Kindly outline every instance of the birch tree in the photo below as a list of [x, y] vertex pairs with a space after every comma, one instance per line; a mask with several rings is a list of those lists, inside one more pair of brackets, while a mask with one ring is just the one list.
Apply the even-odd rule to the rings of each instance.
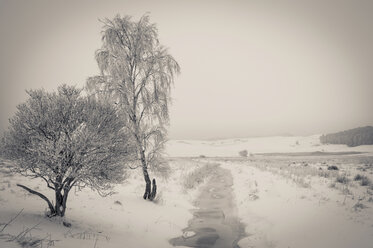
[[50, 216], [65, 216], [67, 201], [70, 190], [74, 187], [82, 188], [89, 187], [104, 196], [111, 193], [113, 184], [121, 182], [125, 175], [123, 164], [130, 158], [133, 151], [127, 133], [123, 130], [121, 118], [117, 116], [117, 111], [112, 105], [82, 96], [81, 90], [64, 85], [58, 88], [58, 92], [50, 93], [43, 90], [32, 90], [27, 92], [29, 97], [26, 102], [18, 106], [16, 114], [10, 121], [10, 127], [4, 136], [2, 150], [7, 158], [15, 160], [16, 164], [14, 171], [26, 177], [42, 179], [48, 188], [54, 191], [55, 199], [55, 204], [43, 194], [24, 185], [18, 184], [18, 186], [39, 197], [47, 202], [50, 212]]
[[149, 21], [149, 16], [145, 15], [136, 22], [128, 16], [122, 17], [118, 15], [111, 20], [106, 18], [103, 22], [102, 39], [102, 47], [96, 51], [95, 55], [100, 71], [100, 75], [89, 78], [87, 82], [87, 87], [93, 94], [104, 95], [114, 103], [126, 118], [125, 126], [131, 134], [136, 144], [138, 165], [142, 170], [146, 186], [143, 198], [153, 200], [156, 193], [155, 179], [153, 179], [153, 186], [152, 190], [148, 167], [154, 168], [159, 167], [164, 162], [161, 154], [166, 137], [166, 127], [169, 121], [170, 90], [173, 83], [175, 75], [179, 73], [180, 67], [176, 61], [160, 43], [158, 39], [158, 32], [156, 26]]

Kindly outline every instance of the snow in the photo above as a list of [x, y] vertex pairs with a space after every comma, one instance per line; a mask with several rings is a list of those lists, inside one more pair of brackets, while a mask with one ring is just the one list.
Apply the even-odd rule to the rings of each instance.
[[[24, 209], [20, 216], [5, 229], [4, 233], [16, 235], [25, 227], [30, 227], [40, 222], [37, 229], [31, 231], [31, 235], [37, 237], [44, 237], [50, 234], [52, 240], [57, 240], [53, 247], [127, 247], [131, 248], [146, 247], [171, 247], [168, 240], [181, 234], [183, 229], [192, 215], [189, 211], [192, 207], [192, 201], [199, 189], [185, 191], [179, 181], [185, 173], [194, 168], [196, 163], [182, 160], [175, 160], [170, 162], [174, 170], [169, 179], [158, 178], [158, 195], [155, 202], [146, 201], [142, 199], [144, 184], [140, 171], [133, 171], [132, 176], [123, 185], [119, 185], [115, 188], [116, 194], [106, 197], [102, 197], [88, 189], [73, 193], [69, 197], [66, 215], [66, 219], [50, 219], [44, 216], [45, 202], [38, 197], [29, 194], [15, 185], [18, 181], [40, 191], [53, 199], [52, 192], [47, 190], [42, 181], [34, 180], [26, 180], [20, 176], [1, 177], [0, 186], [0, 223], [4, 223], [17, 214], [22, 208]], [[0, 238], [0, 247], [10, 247], [10, 243]], [[69, 228], [65, 227], [61, 224], [65, 220], [73, 225]]]
[[[345, 206], [341, 203], [344, 197], [338, 190], [329, 189], [328, 184], [318, 178], [312, 178], [310, 187], [300, 187], [291, 180], [277, 174], [251, 166], [250, 162], [242, 164], [235, 162], [222, 162], [223, 167], [231, 169], [235, 181], [234, 186], [239, 214], [246, 226], [246, 232], [250, 235], [239, 242], [240, 247], [301, 247], [306, 248], [317, 247], [342, 248], [355, 247], [366, 248], [371, 247], [373, 234], [373, 209], [365, 209], [363, 214], [354, 212], [352, 207], [355, 200], [348, 200]], [[249, 196], [256, 195], [254, 199]]]
[[345, 145], [327, 145], [321, 144], [319, 139], [320, 135], [314, 135], [310, 136], [298, 136], [284, 137], [280, 136], [270, 137], [263, 137], [217, 140], [208, 141], [198, 140], [170, 140], [167, 144], [167, 152], [170, 157], [196, 157], [202, 155], [209, 157], [227, 157], [238, 156], [238, 151], [247, 150], [249, 154], [262, 153], [279, 153], [302, 152], [313, 152], [317, 151], [330, 152], [347, 152], [351, 151], [362, 152], [373, 154], [373, 146], [365, 145], [367, 146], [349, 147]]
[[[358, 182], [353, 181], [353, 177], [358, 173], [362, 173], [373, 181], [372, 160], [373, 146], [348, 147], [344, 145], [326, 145], [319, 143], [320, 134], [307, 137], [270, 137], [205, 141], [191, 140], [175, 140], [168, 143], [168, 156], [173, 157], [200, 157], [199, 160], [218, 162], [224, 167], [231, 170], [234, 180], [233, 188], [235, 193], [239, 217], [246, 226], [246, 237], [239, 241], [239, 247], [289, 247], [308, 248], [315, 247], [342, 248], [355, 247], [366, 248], [371, 247], [373, 240], [373, 215], [372, 190], [367, 187], [360, 186]], [[361, 152], [363, 154], [322, 156], [289, 156], [289, 153], [317, 152], [315, 151], [340, 153], [347, 152]], [[336, 165], [340, 168], [338, 172], [330, 172], [329, 178], [319, 177], [319, 169], [327, 174], [327, 165]], [[350, 180], [347, 186], [335, 182], [335, 177], [339, 174], [348, 176]], [[239, 158], [238, 152], [246, 149], [252, 155], [247, 158]], [[274, 156], [257, 155], [260, 153], [281, 153]], [[363, 202], [364, 209], [355, 208], [358, 202]]]
[[[352, 247], [369, 248], [373, 242], [373, 188], [369, 186], [361, 186], [359, 182], [352, 180], [356, 174], [362, 174], [373, 180], [373, 171], [372, 162], [373, 146], [348, 147], [343, 145], [322, 145], [319, 141], [319, 135], [305, 137], [275, 137], [232, 139], [209, 141], [187, 140], [170, 140], [166, 146], [172, 173], [168, 179], [162, 179], [157, 176], [158, 194], [155, 202], [143, 201], [142, 196], [145, 185], [140, 171], [133, 169], [129, 178], [122, 184], [115, 187], [116, 194], [103, 198], [89, 189], [73, 192], [69, 197], [66, 215], [64, 219], [44, 217], [46, 206], [45, 202], [36, 196], [29, 194], [14, 184], [21, 183], [38, 190], [53, 199], [53, 192], [47, 189], [44, 182], [37, 179], [32, 180], [9, 174], [0, 164], [0, 224], [6, 222], [23, 208], [21, 215], [5, 229], [3, 233], [17, 235], [25, 228], [39, 224], [28, 236], [44, 238], [48, 240], [56, 240], [52, 247], [104, 247], [113, 248], [120, 247], [133, 248], [159, 247], [164, 248], [171, 247], [168, 241], [172, 238], [183, 236], [188, 237], [196, 234], [183, 231], [192, 217], [191, 210], [201, 187], [190, 190], [184, 189], [182, 181], [188, 173], [206, 163], [219, 163], [222, 167], [230, 170], [233, 176], [233, 187], [238, 215], [245, 227], [247, 236], [239, 241], [240, 247], [286, 247], [309, 248], [313, 247], [344, 248]], [[285, 154], [278, 156], [257, 155], [259, 153], [291, 153], [316, 151], [333, 152], [364, 152], [364, 154], [321, 156], [289, 156]], [[2, 238], [0, 232], [0, 247], [20, 247], [16, 242], [8, 242]], [[351, 180], [345, 185], [335, 182], [336, 175], [345, 175]], [[239, 157], [238, 151], [246, 150], [253, 155], [246, 158]], [[339, 171], [327, 171], [327, 165], [338, 165]], [[61, 225], [63, 221], [73, 224], [70, 228]], [[2, 164], [11, 163], [3, 160]]]
[[192, 237], [196, 235], [196, 233], [192, 231], [185, 231], [182, 236], [182, 237], [186, 239]]

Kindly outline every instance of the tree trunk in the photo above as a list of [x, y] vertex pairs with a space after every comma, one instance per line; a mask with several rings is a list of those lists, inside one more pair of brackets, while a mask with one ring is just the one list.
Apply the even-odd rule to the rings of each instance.
[[63, 217], [65, 214], [66, 208], [66, 204], [69, 191], [67, 188], [64, 188], [64, 192], [62, 195], [62, 190], [56, 190], [55, 193], [55, 197], [56, 201], [55, 206], [55, 215]]
[[145, 192], [143, 197], [144, 199], [148, 199], [150, 197], [151, 191], [151, 183], [148, 173], [147, 168], [143, 165], [142, 167], [143, 171], [144, 179], [146, 183]]
[[64, 191], [63, 199], [62, 203], [63, 209], [62, 216], [63, 216], [65, 215], [66, 207], [67, 200], [70, 188], [69, 190], [69, 188], [65, 188]]
[[[142, 149], [140, 152], [141, 157], [142, 169], [144, 177], [144, 179], [146, 183], [145, 192], [143, 196], [144, 200], [145, 199], [153, 200], [155, 196], [155, 193], [153, 197], [151, 186], [151, 181], [148, 173], [146, 160], [145, 155], [145, 153]], [[155, 181], [154, 179], [153, 181]]]
[[152, 183], [152, 188], [151, 193], [149, 198], [150, 200], [154, 200], [154, 199], [156, 195], [157, 190], [156, 181], [154, 177]]
[[50, 210], [50, 214], [49, 217], [55, 216], [59, 216], [63, 217], [65, 215], [66, 207], [67, 200], [69, 192], [69, 187], [65, 187], [62, 195], [62, 190], [56, 189], [55, 192], [55, 198], [56, 202], [54, 207], [53, 205], [46, 196], [23, 185], [19, 184], [16, 185], [24, 189], [30, 193], [38, 196], [47, 202], [48, 206]]

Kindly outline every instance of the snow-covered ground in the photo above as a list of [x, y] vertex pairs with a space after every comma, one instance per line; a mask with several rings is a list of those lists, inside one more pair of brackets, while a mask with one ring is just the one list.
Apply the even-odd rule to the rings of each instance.
[[285, 153], [308, 152], [313, 152], [317, 151], [326, 152], [352, 152], [350, 151], [363, 152], [373, 155], [373, 146], [371, 145], [352, 147], [348, 147], [345, 145], [327, 145], [321, 144], [319, 139], [320, 135], [313, 135], [311, 136], [298, 136], [284, 137], [280, 136], [272, 137], [258, 137], [252, 138], [230, 139], [206, 141], [200, 140], [170, 140], [167, 145], [167, 152], [169, 156], [174, 157], [206, 156], [211, 157], [225, 157], [238, 156], [238, 151], [247, 150], [250, 154], [261, 153]]
[[[308, 248], [314, 247], [341, 248], [355, 247], [364, 248], [372, 247], [373, 241], [373, 185], [362, 186], [360, 181], [353, 180], [357, 174], [365, 176], [373, 183], [373, 146], [348, 147], [344, 145], [324, 145], [319, 142], [319, 135], [305, 137], [271, 137], [206, 141], [184, 140], [175, 140], [168, 143], [168, 154], [172, 157], [199, 157], [199, 160], [218, 162], [224, 167], [231, 170], [234, 180], [234, 189], [239, 216], [246, 227], [247, 237], [239, 242], [240, 247], [287, 247]], [[312, 153], [318, 151], [325, 154], [313, 156], [288, 156], [298, 153]], [[246, 150], [252, 155], [247, 158], [238, 158], [241, 150]], [[346, 177], [349, 182], [341, 183], [336, 181], [338, 177]], [[338, 166], [338, 171], [327, 170], [330, 165]], [[343, 152], [362, 152], [362, 154], [343, 155]], [[325, 153], [341, 153], [337, 155], [329, 155]], [[261, 153], [272, 153], [270, 157]]]
[[[369, 186], [361, 186], [359, 181], [352, 180], [356, 174], [352, 172], [351, 164], [338, 164], [342, 172], [331, 174], [326, 178], [316, 175], [314, 170], [319, 170], [319, 163], [308, 159], [306, 168], [300, 163], [292, 164], [290, 159], [286, 165], [283, 160], [279, 162], [274, 159], [264, 161], [252, 159], [248, 161], [222, 161], [221, 164], [232, 171], [234, 180], [234, 190], [236, 194], [236, 202], [239, 212], [239, 216], [246, 225], [246, 231], [249, 236], [239, 242], [240, 247], [275, 247], [282, 248], [295, 247], [310, 248], [314, 247], [343, 248], [357, 247], [362, 248], [372, 247], [373, 237], [373, 189]], [[350, 180], [347, 184], [335, 182], [338, 173], [347, 175]], [[371, 165], [368, 172], [357, 172], [366, 175], [372, 180], [373, 167]], [[325, 173], [325, 167], [321, 167], [320, 174]], [[292, 166], [300, 167], [298, 173]], [[317, 163], [317, 168], [311, 168]]]
[[[21, 183], [38, 190], [52, 198], [52, 192], [48, 190], [43, 182], [36, 179], [32, 180], [9, 174], [6, 169], [7, 161], [0, 163], [0, 224], [5, 223], [23, 209], [22, 213], [0, 234], [0, 247], [20, 247], [19, 243], [6, 241], [4, 234], [17, 235], [25, 229], [37, 225], [27, 236], [44, 238], [43, 247], [48, 247], [48, 240], [57, 240], [50, 243], [51, 247], [156, 247], [164, 248], [171, 247], [169, 240], [182, 235], [182, 229], [188, 226], [188, 222], [192, 217], [190, 210], [194, 208], [193, 203], [198, 196], [200, 187], [188, 190], [184, 183], [190, 172], [208, 163], [219, 163], [222, 167], [230, 170], [233, 176], [233, 191], [239, 217], [245, 226], [247, 236], [239, 242], [240, 247], [288, 247], [305, 248], [318, 247], [323, 248], [372, 247], [373, 239], [373, 185], [361, 186], [361, 180], [353, 180], [358, 173], [373, 182], [373, 146], [348, 147], [343, 145], [320, 145], [319, 136], [308, 137], [276, 137], [218, 140], [214, 141], [172, 140], [166, 146], [172, 173], [168, 179], [157, 178], [159, 194], [155, 202], [144, 201], [141, 197], [144, 189], [144, 184], [140, 171], [133, 170], [128, 180], [115, 188], [116, 194], [103, 198], [88, 189], [72, 193], [69, 197], [65, 221], [71, 223], [72, 227], [65, 227], [60, 219], [50, 219], [43, 216], [46, 206], [45, 202], [36, 196], [29, 194], [14, 184]], [[279, 154], [270, 156], [257, 153], [291, 153], [316, 151], [331, 152], [364, 152], [363, 154], [306, 156], [290, 156], [286, 154]], [[243, 159], [237, 153], [242, 150], [246, 150], [253, 155]], [[340, 169], [336, 171], [328, 170], [329, 165], [335, 165]], [[337, 178], [348, 178], [346, 182], [338, 182]], [[192, 184], [193, 177], [189, 177], [188, 185]]]
[[[22, 183], [43, 193], [53, 199], [53, 192], [47, 189], [44, 182], [36, 179], [32, 180], [8, 174], [3, 161], [0, 173], [0, 223], [5, 223], [23, 209], [21, 213], [0, 235], [0, 247], [21, 247], [15, 242], [7, 242], [6, 236], [1, 238], [1, 234], [17, 235], [25, 228], [30, 228], [37, 225], [35, 229], [31, 230], [27, 235], [35, 238], [45, 238], [42, 247], [48, 247], [48, 240], [56, 240], [51, 247], [124, 247], [128, 248], [149, 247], [171, 247], [168, 240], [179, 235], [192, 215], [189, 211], [192, 207], [192, 203], [198, 192], [196, 189], [187, 190], [183, 187], [182, 180], [188, 172], [200, 166], [197, 162], [174, 159], [170, 161], [173, 171], [167, 180], [158, 177], [158, 195], [155, 202], [143, 201], [142, 196], [145, 185], [140, 171], [132, 171], [131, 177], [122, 185], [118, 185], [115, 189], [116, 194], [104, 198], [88, 189], [70, 194], [65, 219], [49, 219], [43, 215], [47, 205], [43, 200], [36, 196], [30, 194], [15, 185], [18, 183]], [[62, 225], [62, 221], [66, 221], [72, 224], [69, 228]]]

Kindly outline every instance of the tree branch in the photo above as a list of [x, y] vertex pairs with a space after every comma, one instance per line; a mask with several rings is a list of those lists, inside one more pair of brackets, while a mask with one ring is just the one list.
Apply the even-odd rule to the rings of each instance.
[[47, 184], [47, 187], [54, 190], [56, 189], [52, 186], [50, 184], [48, 180], [49, 179], [47, 179], [43, 176], [41, 174], [37, 176], [41, 177]]
[[134, 167], [128, 166], [130, 169], [134, 170], [140, 167], [140, 165], [138, 165]]
[[52, 204], [46, 196], [25, 186], [20, 184], [15, 184], [18, 186], [24, 189], [29, 192], [29, 193], [34, 194], [38, 196], [47, 202], [48, 205], [51, 211], [52, 214], [54, 212], [54, 208]]

